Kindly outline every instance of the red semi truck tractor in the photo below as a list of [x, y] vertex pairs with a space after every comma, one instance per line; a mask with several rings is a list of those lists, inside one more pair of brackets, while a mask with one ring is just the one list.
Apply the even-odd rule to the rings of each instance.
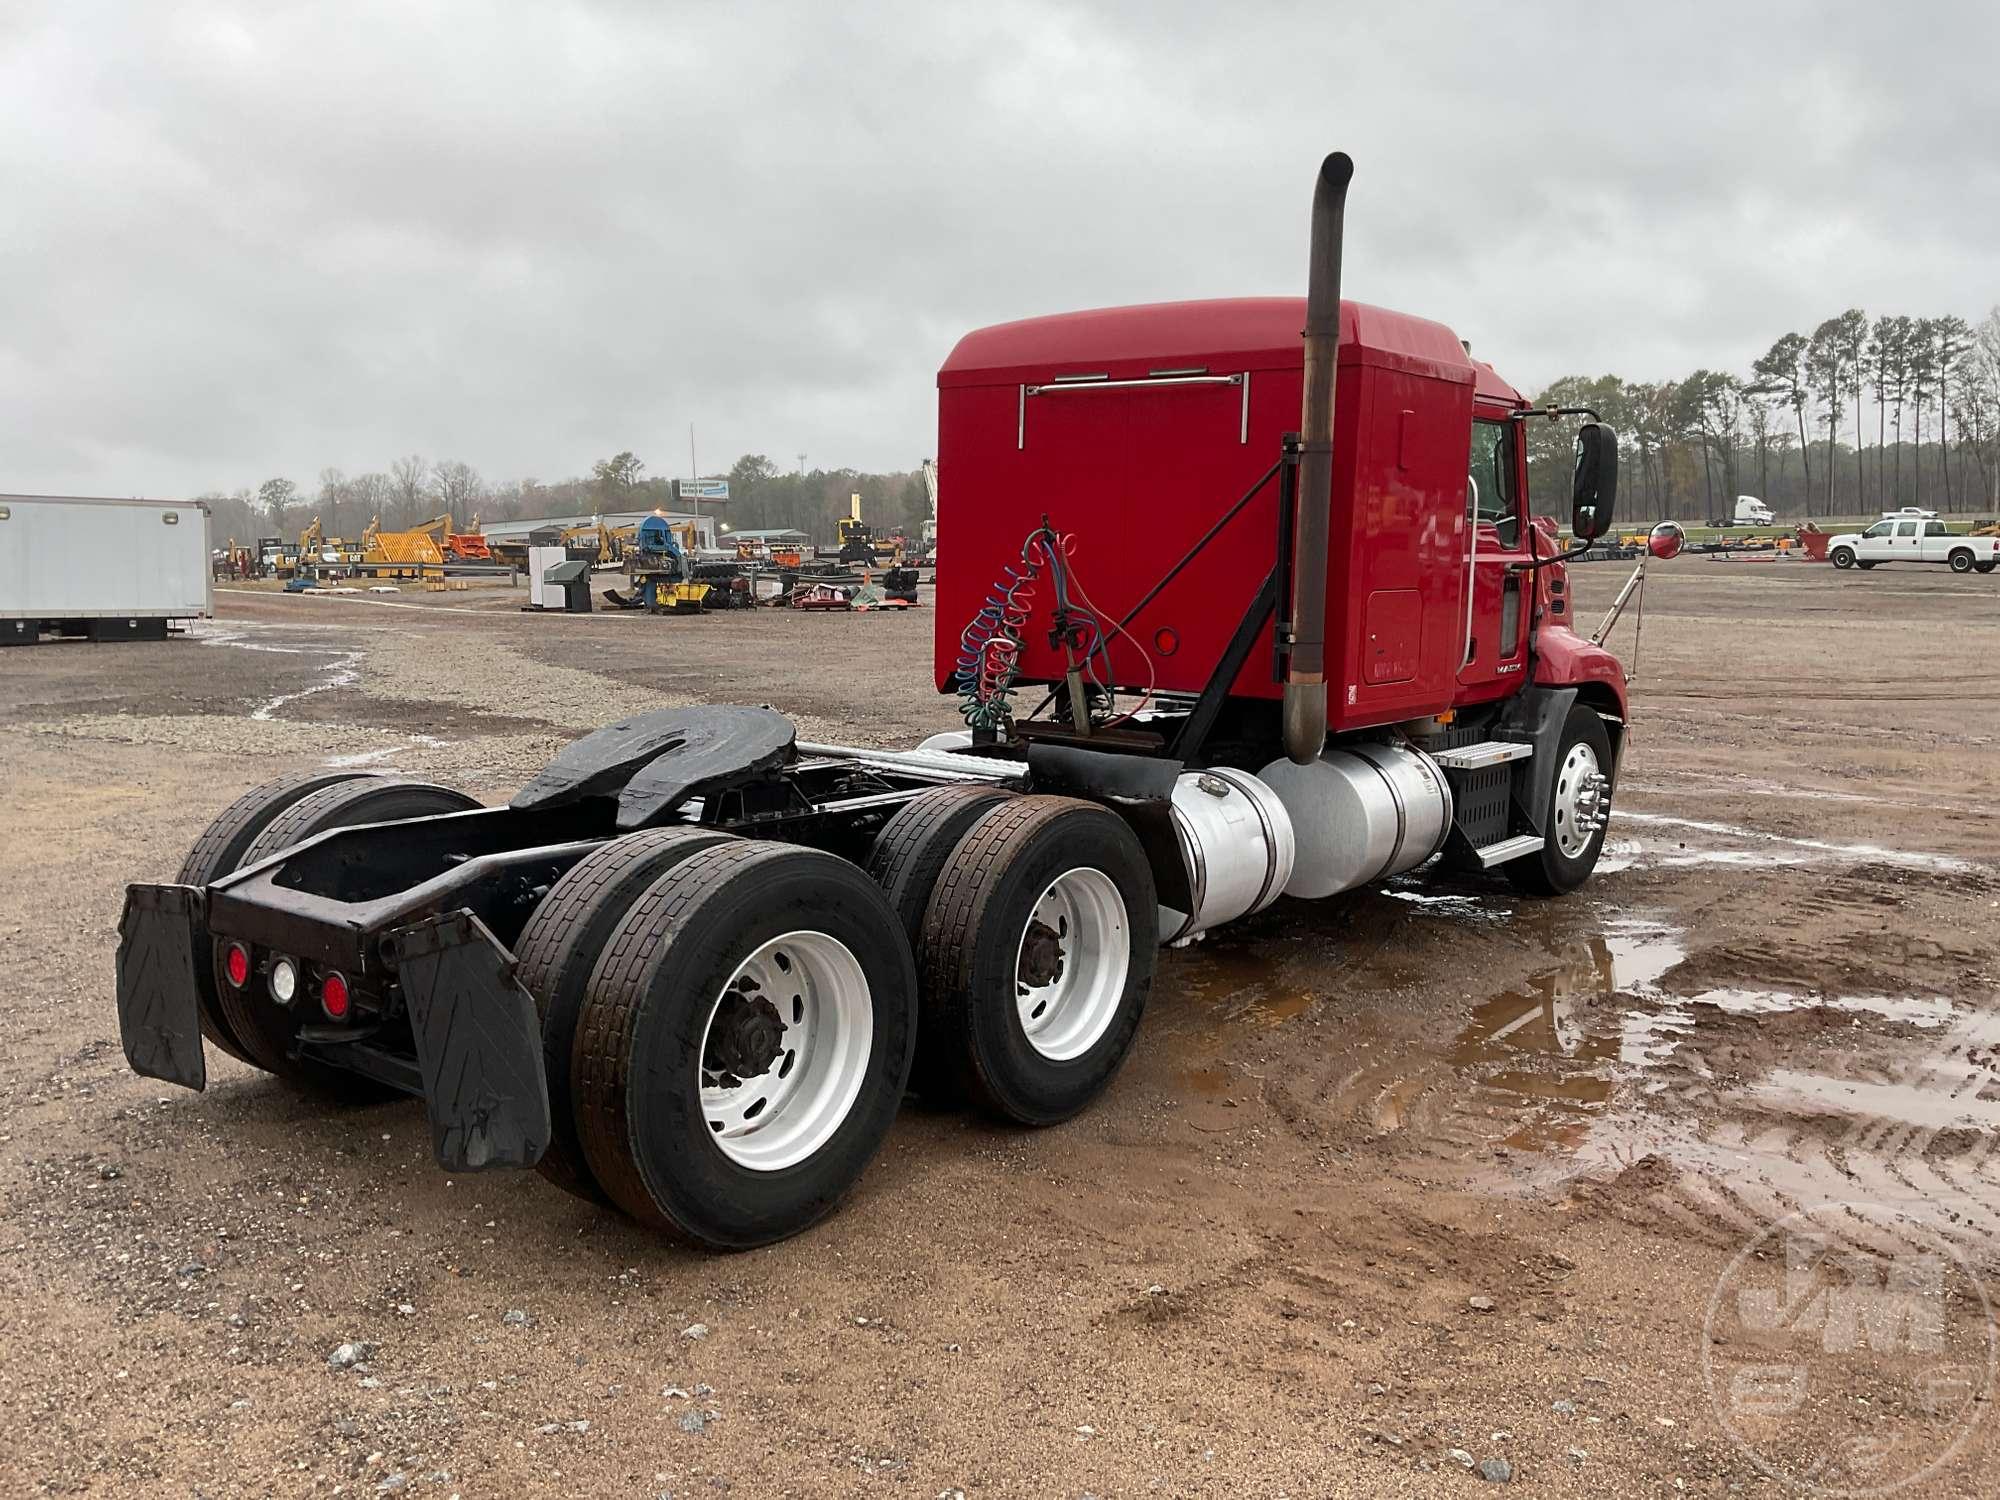
[[[450, 787], [348, 770], [313, 771], [256, 788], [218, 815], [171, 881], [129, 887], [118, 954], [117, 1003], [125, 1055], [139, 1073], [201, 1089], [209, 1045], [300, 1088], [350, 1097], [397, 1090], [423, 1100], [439, 1165], [451, 1171], [534, 1166], [563, 1189], [705, 1246], [742, 1249], [800, 1231], [829, 1210], [878, 1148], [907, 1090], [1034, 1127], [1071, 1118], [1111, 1082], [1136, 1035], [1160, 950], [1291, 897], [1322, 898], [1425, 865], [1495, 869], [1533, 893], [1558, 895], [1588, 878], [1603, 838], [1627, 716], [1618, 662], [1575, 632], [1556, 527], [1529, 505], [1522, 426], [1540, 413], [1438, 323], [1339, 300], [1339, 248], [1348, 159], [1331, 156], [1315, 184], [1308, 296], [1112, 309], [1013, 323], [967, 335], [939, 373], [940, 524], [955, 560], [937, 598], [936, 682], [958, 699], [966, 727], [904, 750], [803, 743], [773, 709], [710, 707], [640, 713], [573, 742], [504, 806], [484, 806]], [[1585, 545], [1612, 522], [1616, 439], [1594, 419], [1578, 427], [1570, 532]]]

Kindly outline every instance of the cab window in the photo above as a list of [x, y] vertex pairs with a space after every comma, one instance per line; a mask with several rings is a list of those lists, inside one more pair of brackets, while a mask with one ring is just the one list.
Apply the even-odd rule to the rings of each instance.
[[1517, 517], [1513, 422], [1475, 421], [1473, 425], [1469, 465], [1468, 507], [1478, 521], [1496, 526], [1503, 544], [1512, 546]]
[[1947, 528], [1944, 522], [1932, 520], [1924, 523], [1923, 534], [1927, 537], [1935, 537], [1947, 535]]
[[1879, 538], [1891, 535], [1893, 530], [1893, 523], [1886, 521], [1881, 521], [1869, 527], [1862, 535], [1867, 538]]
[[1896, 533], [1897, 537], [1914, 537], [1916, 533], [1916, 522], [1901, 522], [1897, 524]]

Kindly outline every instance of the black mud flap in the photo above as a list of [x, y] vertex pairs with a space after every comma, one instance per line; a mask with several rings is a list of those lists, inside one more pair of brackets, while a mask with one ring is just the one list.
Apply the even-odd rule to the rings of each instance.
[[203, 894], [199, 888], [180, 885], [131, 885], [119, 923], [120, 939], [116, 957], [116, 1000], [123, 1051], [136, 1073], [199, 1091], [205, 1088], [205, 1064], [199, 1022], [195, 945], [201, 939]]
[[551, 1137], [551, 1121], [539, 1018], [533, 998], [516, 980], [509, 955], [483, 923], [469, 912], [459, 911], [397, 931], [392, 940], [420, 1069], [436, 1159], [446, 1171], [467, 1172], [506, 1167], [531, 1167], [542, 1157]]

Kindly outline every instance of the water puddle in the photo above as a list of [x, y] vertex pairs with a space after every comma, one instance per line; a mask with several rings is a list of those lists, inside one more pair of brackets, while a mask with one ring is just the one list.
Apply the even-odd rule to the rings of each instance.
[[1698, 1006], [1712, 1006], [1729, 1014], [1748, 1015], [1783, 1014], [1807, 1010], [1825, 1010], [1868, 1014], [1923, 1028], [1940, 1028], [1950, 1021], [1955, 1011], [1951, 1002], [1943, 997], [1847, 996], [1806, 995], [1786, 991], [1719, 988], [1698, 993], [1683, 1003]]
[[1738, 825], [1660, 814], [1613, 809], [1612, 827], [1623, 830], [1627, 825], [1694, 832], [1748, 848], [1686, 847], [1684, 840], [1669, 847], [1657, 841], [1621, 838], [1605, 850], [1621, 863], [1599, 862], [1600, 871], [1637, 865], [1668, 867], [1715, 864], [1770, 868], [1837, 861], [1879, 863], [1936, 872], [1967, 873], [1979, 869], [1972, 861], [1944, 854], [1787, 836]]
[[252, 711], [250, 718], [259, 722], [271, 720], [280, 708], [318, 694], [352, 686], [358, 682], [365, 652], [356, 649], [336, 656], [325, 666], [323, 679], [303, 689], [269, 698]]
[[[1562, 949], [1560, 965], [1534, 977], [1524, 989], [1506, 992], [1478, 1005], [1450, 1048], [1448, 1059], [1473, 1094], [1462, 1105], [1497, 1127], [1497, 1143], [1511, 1148], [1540, 1151], [1574, 1150], [1610, 1103], [1622, 1070], [1645, 1066], [1664, 1041], [1651, 1025], [1629, 1026], [1619, 998], [1655, 993], [1658, 980], [1685, 957], [1680, 935], [1657, 924], [1632, 920], [1614, 923], [1601, 934], [1578, 940]], [[1378, 1109], [1377, 1123], [1390, 1129], [1385, 1113]]]
[[[1747, 777], [1690, 776], [1685, 779], [1725, 792], [1770, 799], [1845, 804], [1888, 805], [1891, 799], [1848, 791], [1790, 785]], [[1619, 790], [1623, 793], [1671, 797], [1687, 795], [1687, 788], [1621, 779]]]
[[305, 637], [290, 643], [259, 638], [263, 634], [209, 623], [190, 633], [205, 645], [269, 654], [325, 657], [321, 679], [300, 690], [270, 697], [253, 709], [249, 717], [255, 722], [270, 722], [284, 706], [321, 693], [355, 685], [359, 681], [366, 650]]
[[1797, 1115], [1831, 1115], [1846, 1119], [1861, 1117], [1932, 1132], [1970, 1130], [1990, 1134], [2000, 1130], [2000, 1080], [1972, 1075], [1957, 1079], [1958, 1087], [1937, 1087], [1929, 1080], [1887, 1082], [1838, 1078], [1803, 1070], [1777, 1068], [1753, 1087], [1752, 1096], [1765, 1107]]
[[[1881, 1119], [1931, 1131], [2000, 1128], [2000, 1018], [1967, 1017], [1946, 996], [1844, 995], [1725, 986], [1677, 996], [1661, 984], [1686, 955], [1682, 933], [1659, 923], [1632, 917], [1562, 946], [1556, 963], [1519, 988], [1478, 1003], [1448, 1048], [1385, 1082], [1371, 1104], [1377, 1130], [1400, 1131], [1417, 1120], [1453, 1142], [1566, 1157], [1577, 1165], [1624, 1164], [1638, 1138], [1663, 1155], [1716, 1166], [1719, 1158], [1700, 1139], [1710, 1120], [1703, 1112]], [[1877, 1074], [1850, 1079], [1793, 1065], [1866, 1028], [1874, 1057], [1845, 1052], [1844, 1058]], [[1913, 1035], [1931, 1035], [1904, 1077], [1881, 1071]], [[1790, 1017], [1819, 1019], [1805, 1029], [1773, 1030]]]
[[[266, 698], [248, 714], [253, 722], [267, 723], [279, 720], [284, 709], [307, 698], [358, 684], [368, 650], [323, 638], [329, 632], [373, 632], [373, 627], [259, 625], [253, 629], [199, 622], [190, 634], [206, 645], [277, 655], [323, 658], [317, 680], [300, 689]], [[394, 734], [398, 744], [327, 756], [321, 764], [333, 769], [388, 768], [393, 758], [413, 748], [446, 749], [451, 742], [426, 734], [383, 730], [382, 734]], [[296, 633], [287, 640], [286, 631]]]
[[1435, 916], [1452, 917], [1471, 921], [1497, 923], [1506, 921], [1512, 913], [1510, 909], [1496, 904], [1482, 895], [1463, 893], [1438, 893], [1405, 887], [1393, 882], [1378, 889], [1378, 895], [1414, 906], [1421, 913]]
[[1243, 1083], [1237, 1070], [1226, 1062], [1216, 1062], [1184, 1069], [1178, 1076], [1180, 1082], [1191, 1092], [1205, 1099], [1222, 1099]]
[[1305, 1013], [1323, 992], [1300, 984], [1287, 975], [1285, 965], [1273, 955], [1232, 942], [1209, 940], [1179, 951], [1175, 959], [1177, 984], [1192, 995], [1212, 1032], [1246, 1024], [1258, 1027], [1276, 1027]]

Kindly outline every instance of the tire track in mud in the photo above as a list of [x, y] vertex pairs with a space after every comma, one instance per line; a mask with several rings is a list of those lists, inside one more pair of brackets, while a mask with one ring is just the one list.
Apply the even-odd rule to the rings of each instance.
[[[1780, 866], [1761, 889], [1784, 882], [1762, 927], [1730, 932], [1728, 891], [1682, 907], [1671, 918], [1620, 918], [1550, 940], [1552, 962], [1519, 988], [1468, 1006], [1459, 1033], [1445, 1044], [1368, 1034], [1262, 1078], [1263, 1101], [1294, 1134], [1320, 1144], [1345, 1137], [1423, 1177], [1500, 1191], [1565, 1194], [1629, 1221], [1727, 1249], [1788, 1215], [1826, 1203], [1861, 1204], [1842, 1221], [1854, 1246], [1879, 1253], [1922, 1248], [1935, 1230], [1980, 1266], [2000, 1261], [2000, 992], [1978, 970], [1991, 956], [1909, 916], [1937, 896], [1987, 905], [1996, 882], [1973, 862], [1811, 840], [1814, 847], [1813, 869]], [[1823, 934], [1811, 943], [1787, 938], [1792, 924]], [[1719, 941], [1691, 943], [1715, 918]]]

